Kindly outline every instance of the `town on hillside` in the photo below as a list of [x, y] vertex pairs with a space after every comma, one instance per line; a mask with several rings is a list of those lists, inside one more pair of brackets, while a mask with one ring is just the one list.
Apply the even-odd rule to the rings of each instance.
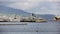
[[[40, 17], [36, 17], [38, 16], [32, 13], [30, 16], [24, 16], [13, 14], [0, 14], [0, 22], [46, 22], [48, 21]], [[52, 20], [60, 21], [60, 17], [56, 17], [58, 16], [54, 17], [54, 19]]]
[[0, 14], [0, 22], [45, 22], [47, 21], [42, 18], [38, 17], [34, 14], [33, 13], [29, 16], [24, 16], [13, 14], [9, 15], [8, 13], [8, 15], [4, 14]]

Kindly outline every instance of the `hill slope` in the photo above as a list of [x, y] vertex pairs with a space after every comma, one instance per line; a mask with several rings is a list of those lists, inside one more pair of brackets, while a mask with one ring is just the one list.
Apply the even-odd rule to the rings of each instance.
[[[0, 13], [12, 14], [16, 14], [24, 16], [30, 16], [31, 14], [32, 13], [24, 12], [23, 10], [11, 8], [10, 7], [0, 6]], [[49, 14], [44, 14], [38, 15], [37, 13], [37, 17], [38, 16], [45, 19], [52, 19], [56, 16], [55, 15]]]
[[11, 8], [10, 7], [0, 6], [0, 13], [12, 14], [14, 14], [25, 15], [25, 16], [30, 14], [31, 13], [23, 12], [25, 11], [18, 9], [20, 10]]

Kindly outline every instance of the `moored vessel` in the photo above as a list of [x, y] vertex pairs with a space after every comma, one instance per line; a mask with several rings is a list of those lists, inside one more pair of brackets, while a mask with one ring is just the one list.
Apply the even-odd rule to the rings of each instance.
[[56, 21], [60, 21], [60, 16], [56, 16], [55, 19]]

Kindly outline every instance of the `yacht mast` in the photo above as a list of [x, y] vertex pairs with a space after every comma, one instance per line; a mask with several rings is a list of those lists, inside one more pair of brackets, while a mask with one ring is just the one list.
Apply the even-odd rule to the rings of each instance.
[[60, 2], [58, 2], [57, 3], [57, 16], [60, 16], [60, 12], [59, 11], [60, 7], [60, 3], [59, 5]]

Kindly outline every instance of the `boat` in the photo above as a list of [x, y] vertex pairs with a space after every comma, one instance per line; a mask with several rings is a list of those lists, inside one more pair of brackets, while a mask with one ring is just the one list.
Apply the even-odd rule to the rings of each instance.
[[24, 20], [19, 21], [22, 22], [46, 22], [46, 20], [42, 19], [33, 19], [35, 20], [31, 19], [33, 20], [28, 19], [24, 19]]
[[28, 19], [23, 19], [19, 22], [45, 22], [47, 21], [42, 18], [35, 16], [35, 14], [32, 14], [32, 16], [27, 18]]
[[57, 11], [57, 13], [55, 17], [54, 16], [55, 21], [60, 21], [60, 14], [59, 16], [60, 12]]
[[55, 19], [56, 21], [60, 21], [60, 16], [56, 16]]
[[36, 19], [35, 23], [36, 22], [46, 22], [46, 20], [42, 19]]

